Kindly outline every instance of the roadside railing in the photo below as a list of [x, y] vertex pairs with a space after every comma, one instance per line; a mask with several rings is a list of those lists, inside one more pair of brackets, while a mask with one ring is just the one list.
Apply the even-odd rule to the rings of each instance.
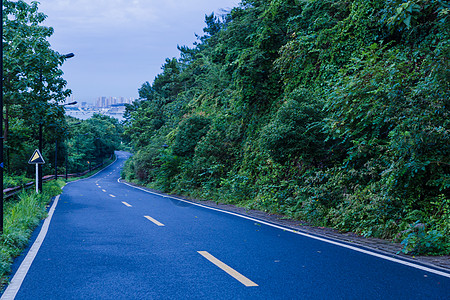
[[[3, 189], [3, 198], [6, 199], [11, 197], [20, 192], [24, 189], [28, 189], [32, 188], [35, 184], [34, 180], [33, 182], [29, 182], [19, 186]], [[77, 173], [67, 174], [68, 179], [69, 178], [77, 177], [81, 177], [92, 171], [97, 169], [103, 166], [106, 163], [102, 163], [90, 169], [82, 172]], [[55, 175], [45, 175], [47, 176], [43, 176], [43, 182], [45, 182], [50, 181], [55, 179]], [[59, 178], [65, 178], [66, 176], [65, 174], [61, 174], [63, 175], [58, 175]]]

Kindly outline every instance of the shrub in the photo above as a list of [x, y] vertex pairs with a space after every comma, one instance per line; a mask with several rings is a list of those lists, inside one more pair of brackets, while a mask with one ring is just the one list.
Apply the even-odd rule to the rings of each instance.
[[204, 135], [208, 132], [210, 121], [208, 118], [201, 116], [192, 116], [180, 123], [177, 134], [175, 138], [175, 143], [173, 147], [173, 154], [184, 157], [187, 156], [193, 156], [195, 148], [197, 144]]
[[276, 114], [274, 119], [263, 129], [260, 140], [261, 147], [269, 151], [270, 155], [277, 161], [284, 162], [300, 157], [304, 160], [311, 163], [319, 161], [322, 156], [326, 153], [324, 146], [325, 136], [321, 133], [320, 122], [323, 118], [321, 103], [307, 91], [303, 89], [298, 89], [289, 95]]

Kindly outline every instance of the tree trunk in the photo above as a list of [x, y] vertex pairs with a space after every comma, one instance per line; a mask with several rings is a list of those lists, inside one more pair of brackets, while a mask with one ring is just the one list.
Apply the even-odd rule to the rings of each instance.
[[8, 136], [9, 130], [9, 107], [7, 106], [5, 106], [4, 127], [4, 131], [3, 133], [4, 141], [6, 141]]

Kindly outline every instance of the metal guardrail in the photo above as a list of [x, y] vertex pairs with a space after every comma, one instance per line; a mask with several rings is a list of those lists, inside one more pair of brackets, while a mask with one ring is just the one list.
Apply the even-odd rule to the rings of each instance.
[[20, 186], [19, 186], [8, 188], [3, 190], [3, 195], [4, 199], [6, 199], [18, 193], [23, 189], [28, 189], [32, 187], [35, 183], [34, 182], [30, 182]]
[[[7, 199], [20, 192], [24, 189], [28, 189], [32, 188], [35, 184], [34, 180], [33, 182], [29, 182], [19, 186], [3, 189], [3, 195], [4, 199]], [[91, 169], [83, 172], [77, 173], [67, 174], [68, 177], [80, 177], [85, 175], [91, 171], [95, 170], [104, 165], [104, 163], [102, 163]], [[47, 175], [43, 177], [43, 182], [51, 181], [51, 180], [55, 179], [55, 175]], [[57, 176], [64, 179], [66, 176], [65, 174], [61, 175]]]

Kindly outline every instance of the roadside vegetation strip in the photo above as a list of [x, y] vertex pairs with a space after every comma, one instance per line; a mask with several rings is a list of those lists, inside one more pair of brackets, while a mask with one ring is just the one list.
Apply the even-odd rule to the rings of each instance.
[[286, 231], [324, 242], [349, 249], [355, 251], [390, 261], [431, 273], [450, 278], [450, 273], [442, 271], [428, 267], [398, 258], [375, 252], [375, 251], [366, 250], [355, 246], [350, 245], [323, 237], [310, 234], [279, 225], [271, 223], [251, 217], [228, 211], [211, 207], [182, 199], [177, 197], [170, 196], [148, 190], [144, 188], [137, 186], [132, 185], [124, 181], [120, 181], [119, 177], [118, 182], [140, 190], [150, 194], [179, 201], [207, 209], [224, 213], [232, 215], [265, 225], [273, 227], [281, 230]]
[[41, 246], [45, 238], [48, 231], [49, 225], [56, 207], [58, 203], [60, 195], [58, 195], [49, 211], [47, 218], [46, 218], [39, 234], [21, 265], [5, 291], [2, 296], [0, 300], [5, 300], [14, 299], [21, 286], [23, 281]]
[[209, 261], [218, 267], [237, 280], [247, 287], [257, 287], [258, 285], [246, 277], [227, 265], [206, 251], [197, 251], [197, 252]]
[[54, 196], [61, 194], [61, 188], [64, 184], [62, 180], [48, 182], [44, 184], [43, 192], [39, 194], [29, 191], [23, 191], [17, 195], [17, 199], [15, 198], [5, 202], [4, 213], [4, 231], [1, 236], [0, 245], [0, 268], [1, 282], [2, 288], [8, 281], [8, 275], [11, 271], [11, 265], [15, 257], [19, 256], [26, 247], [28, 243], [34, 228], [38, 226], [41, 220], [47, 216], [47, 211], [46, 209], [48, 204]]

